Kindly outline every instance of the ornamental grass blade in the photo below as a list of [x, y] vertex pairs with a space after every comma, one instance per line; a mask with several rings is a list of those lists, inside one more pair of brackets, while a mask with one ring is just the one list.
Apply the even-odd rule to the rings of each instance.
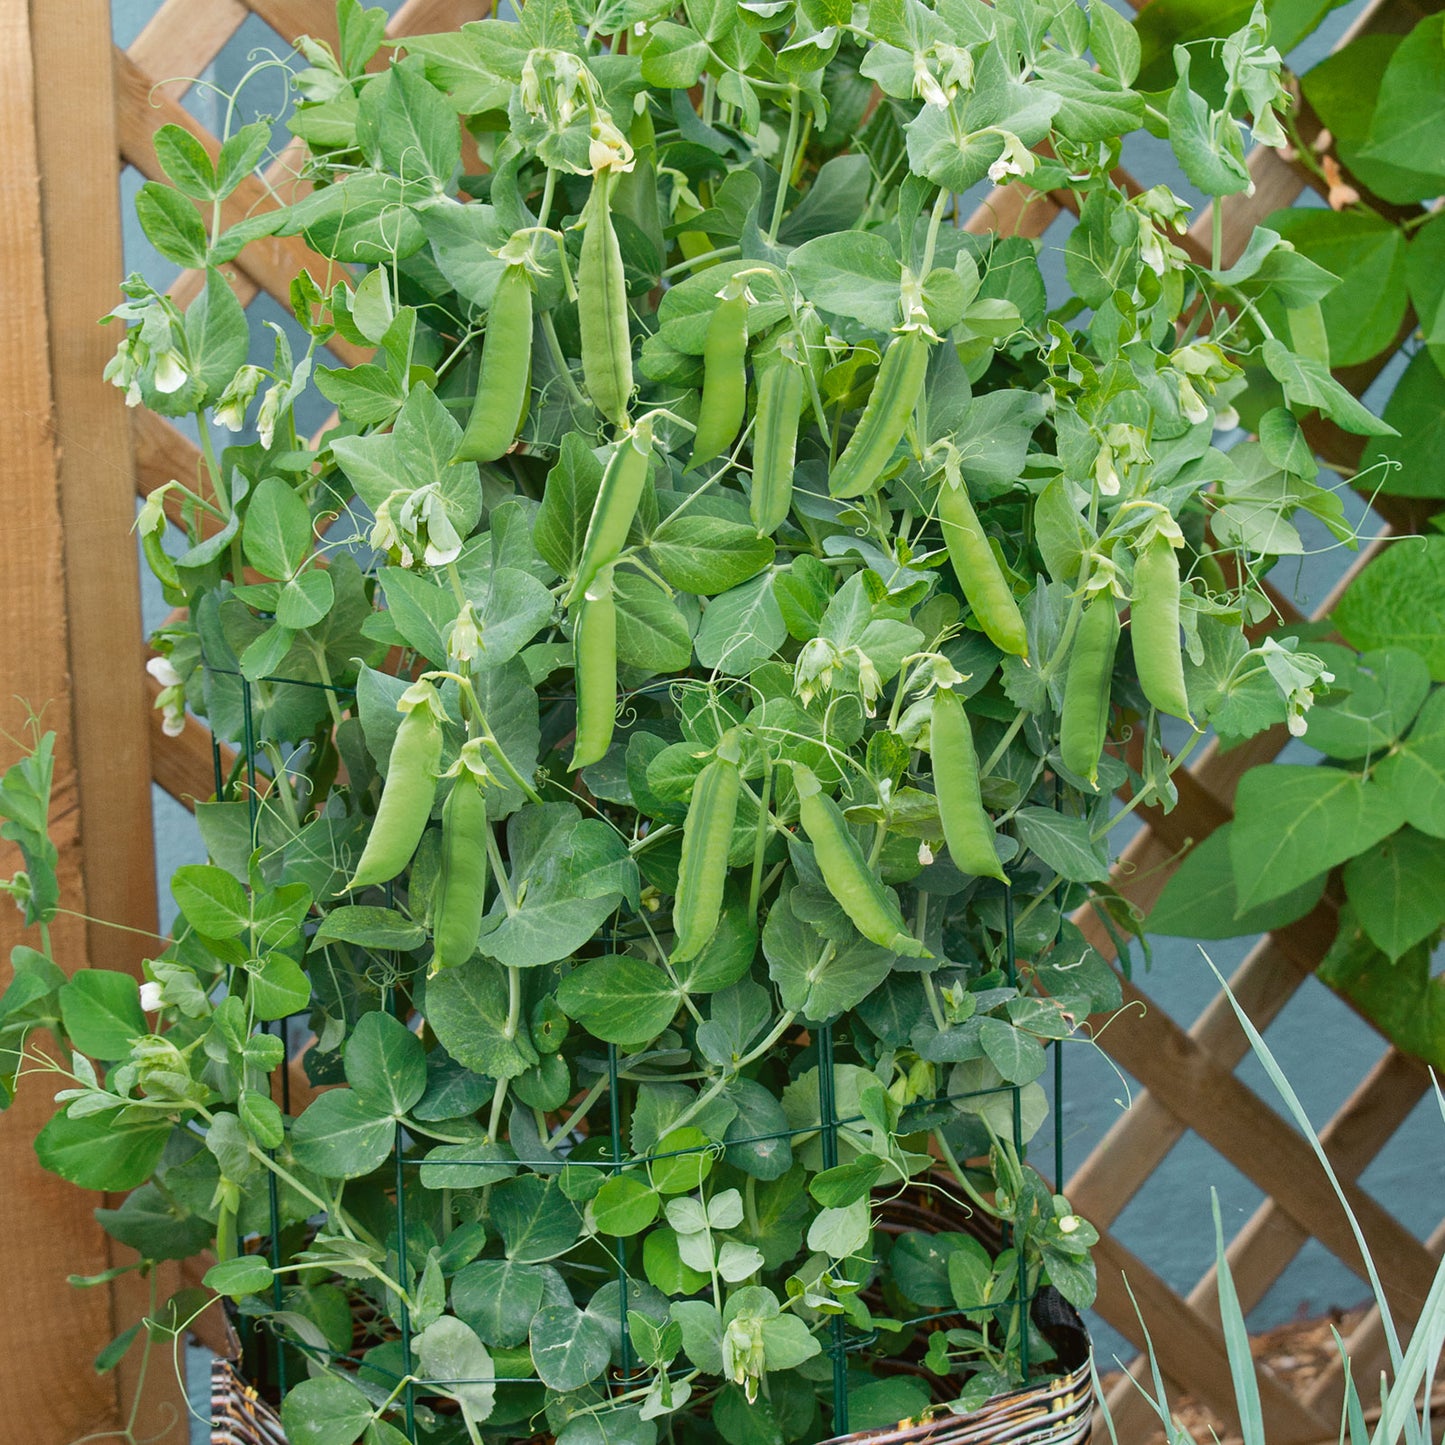
[[1228, 984], [1207, 953], [1201, 949], [1206, 962], [1218, 981], [1253, 1050], [1296, 1123], [1304, 1134], [1326, 1173], [1346, 1215], [1362, 1257], [1377, 1305], [1389, 1349], [1391, 1365], [1398, 1377], [1402, 1363], [1402, 1353], [1398, 1336], [1381, 1282], [1358, 1221], [1302, 1104], [1262, 1037], [1238, 1002]]
[[1220, 1312], [1244, 1445], [1266, 1445], [1257, 1378], [1246, 1325], [1226, 1253], [1217, 1191], [1211, 1187], [1211, 1200], [1216, 1239], [1216, 1270]]

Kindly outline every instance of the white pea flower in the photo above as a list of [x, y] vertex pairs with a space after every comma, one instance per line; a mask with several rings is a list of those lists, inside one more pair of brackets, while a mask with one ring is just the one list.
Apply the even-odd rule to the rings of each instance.
[[461, 609], [448, 634], [447, 645], [450, 656], [463, 663], [470, 664], [483, 652], [482, 630], [472, 604], [469, 600]]
[[989, 179], [997, 185], [1012, 176], [1024, 177], [1032, 173], [1037, 163], [1035, 155], [1012, 133], [1004, 130], [1004, 151], [988, 170]]
[[247, 409], [265, 373], [258, 367], [248, 364], [241, 367], [224, 390], [214, 406], [213, 412], [216, 422], [233, 432], [241, 430]]
[[150, 658], [145, 664], [146, 670], [163, 688], [176, 688], [182, 686], [184, 681], [167, 656], [157, 655]]
[[1187, 376], [1177, 375], [1177, 383], [1181, 408], [1188, 421], [1192, 424], [1198, 424], [1208, 420], [1210, 416], [1209, 409]]
[[262, 446], [269, 449], [272, 444], [276, 424], [280, 414], [283, 396], [283, 385], [278, 382], [266, 391], [259, 409], [256, 421], [258, 436]]
[[1100, 492], [1103, 496], [1114, 496], [1119, 494], [1121, 482], [1114, 463], [1114, 454], [1112, 448], [1106, 444], [1100, 448], [1094, 466], [1094, 478]]
[[153, 381], [156, 391], [166, 394], [174, 393], [184, 386], [189, 378], [183, 358], [174, 348], [167, 348], [156, 357]]
[[160, 1010], [163, 1006], [163, 998], [162, 987], [159, 983], [152, 981], [146, 981], [141, 984], [139, 990], [139, 1000], [143, 1012], [154, 1012]]

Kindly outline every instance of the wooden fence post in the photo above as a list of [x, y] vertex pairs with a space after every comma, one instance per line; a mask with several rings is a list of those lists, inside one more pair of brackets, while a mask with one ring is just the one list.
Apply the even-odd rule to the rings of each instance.
[[[54, 820], [58, 833], [63, 906], [140, 931], [156, 927], [149, 752], [136, 553], [132, 534], [135, 482], [123, 399], [100, 375], [117, 337], [96, 323], [115, 304], [122, 268], [108, 0], [0, 0], [0, 273], [6, 277], [9, 325], [0, 363], [0, 432], [5, 438], [6, 565], [0, 572], [4, 627], [0, 634], [0, 766], [12, 762], [31, 706], [57, 734]], [[39, 1169], [30, 1141], [52, 1107], [44, 1079], [32, 1078], [0, 1126], [0, 1173], [9, 1203], [0, 1256], [7, 1309], [0, 1314], [0, 1445], [62, 1442], [127, 1423], [137, 1386], [134, 1354], [111, 1376], [94, 1373], [94, 1356], [143, 1310], [150, 1286], [130, 1274], [110, 1285], [81, 1291], [66, 1284], [67, 1274], [99, 1272], [134, 1257], [104, 1234], [91, 1213], [104, 1197], [81, 1192]], [[89, 965], [136, 968], [149, 947], [145, 936], [61, 915], [51, 930], [56, 959], [68, 972]], [[187, 1438], [183, 1404], [167, 1360], [157, 1360], [134, 1423], [137, 1434], [175, 1443]], [[0, 909], [2, 955], [21, 938], [19, 914]], [[162, 1299], [174, 1288], [179, 1271], [167, 1269], [159, 1282]], [[0, 872], [16, 866], [8, 848]]]

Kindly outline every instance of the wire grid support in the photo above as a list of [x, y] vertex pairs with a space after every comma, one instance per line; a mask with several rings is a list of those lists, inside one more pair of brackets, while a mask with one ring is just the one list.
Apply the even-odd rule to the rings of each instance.
[[[211, 736], [216, 798], [234, 796], [236, 784], [244, 780], [251, 852], [260, 846], [258, 769], [253, 682], [233, 669], [210, 668], [210, 672], [237, 678], [241, 687], [243, 754], [227, 780], [219, 738]], [[831, 1169], [839, 1164], [838, 1135], [842, 1127], [865, 1121], [861, 1115], [840, 1118], [837, 1105], [834, 1025], [830, 1020], [814, 1030], [818, 1072], [819, 1131], [824, 1168]], [[615, 1175], [626, 1167], [699, 1152], [711, 1145], [671, 1151], [653, 1151], [633, 1160], [624, 1151], [622, 1116], [622, 1076], [616, 1044], [607, 1045], [609, 1158], [583, 1162]], [[830, 1321], [827, 1350], [832, 1366], [832, 1434], [845, 1436], [849, 1432], [848, 1355], [871, 1344], [877, 1333], [850, 1336], [844, 1316], [837, 1314]], [[404, 1291], [410, 1282], [406, 1170], [423, 1162], [407, 1158], [405, 1126], [397, 1122], [393, 1146], [397, 1277]], [[417, 1386], [413, 1358], [413, 1327], [406, 1293], [399, 1297], [396, 1317], [402, 1350], [402, 1374], [398, 1379], [407, 1442], [417, 1445]], [[620, 1366], [617, 1377], [625, 1386], [635, 1378], [636, 1365], [628, 1323], [627, 1241], [615, 1240], [619, 1292]], [[1030, 1370], [1029, 1314], [1034, 1296], [1022, 1260], [1018, 1260], [1013, 1303], [1018, 1313], [1021, 1374], [1027, 1383]], [[342, 1352], [326, 1351], [271, 1335], [272, 1376], [283, 1397], [287, 1387], [287, 1345], [307, 1357], [334, 1363], [350, 1358]], [[1062, 1114], [1064, 1071], [1061, 1040], [1052, 1042], [1054, 1096], [1053, 1147], [1055, 1180], [1063, 1178], [1064, 1132]], [[1020, 1087], [1006, 1085], [957, 1095], [942, 1094], [927, 1102], [931, 1105], [1004, 1092], [1011, 1094], [1014, 1155], [1022, 1159], [1024, 1146]], [[1003, 901], [1005, 976], [1011, 987], [1019, 984], [1012, 888], [1006, 886]], [[276, 1172], [268, 1170], [269, 1258], [274, 1271], [282, 1268], [279, 1190]], [[348, 697], [351, 690], [304, 680], [266, 677], [260, 683], [318, 688]], [[729, 1140], [733, 1144], [755, 1143], [813, 1132], [806, 1127]], [[943, 1309], [900, 1322], [906, 1325], [927, 1324], [955, 1316], [956, 1310]], [[394, 982], [382, 989], [382, 1009], [395, 1014], [397, 1003]], [[291, 1116], [290, 1075], [282, 1064], [283, 1114]], [[280, 1273], [272, 1284], [272, 1307], [285, 1307]], [[288, 1019], [274, 1021], [290, 1059]], [[491, 1381], [454, 1381], [445, 1383], [532, 1383], [531, 1378], [497, 1378]], [[392, 953], [392, 980], [399, 975], [400, 957]], [[385, 888], [388, 908], [394, 904], [393, 884]], [[238, 1227], [237, 1252], [245, 1246]], [[373, 1364], [373, 1373], [389, 1373]]]

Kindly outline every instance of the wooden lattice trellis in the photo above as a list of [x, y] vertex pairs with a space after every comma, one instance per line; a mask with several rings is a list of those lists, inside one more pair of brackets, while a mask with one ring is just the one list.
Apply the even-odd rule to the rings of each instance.
[[[115, 160], [160, 179], [152, 137], [166, 122], [185, 126], [215, 155], [219, 143], [178, 103], [187, 83], [158, 81], [202, 74], [251, 15], [286, 41], [303, 32], [336, 41], [332, 0], [166, 0], [126, 51], [111, 46], [108, 0], [0, 0], [0, 263], [20, 319], [0, 363], [7, 454], [7, 533], [24, 554], [0, 583], [11, 628], [0, 640], [5, 692], [53, 702], [62, 737], [58, 792], [78, 834], [67, 839], [62, 861], [92, 913], [143, 930], [155, 927], [148, 781], [190, 805], [211, 792], [210, 738], [194, 723], [178, 741], [162, 737], [127, 639], [141, 635], [133, 549], [125, 541], [135, 496], [198, 472], [199, 450], [168, 422], [140, 410], [129, 416], [99, 374], [112, 340], [93, 321], [112, 305], [121, 268]], [[1360, 1272], [1346, 1221], [1300, 1135], [1234, 1075], [1248, 1046], [1226, 1003], [1217, 999], [1187, 1031], [1126, 983], [1131, 1009], [1101, 1036], [1102, 1046], [1144, 1090], [1064, 1187], [1077, 1209], [1101, 1227], [1099, 1312], [1128, 1338], [1142, 1342], [1125, 1278], [1143, 1310], [1167, 1378], [1228, 1418], [1234, 1405], [1212, 1272], [1182, 1297], [1127, 1248], [1110, 1226], [1182, 1136], [1195, 1131], [1268, 1196], [1228, 1247], [1245, 1309], [1258, 1302], [1310, 1237]], [[87, 1362], [137, 1302], [127, 1281], [82, 1297], [63, 1290], [65, 1272], [125, 1257], [89, 1220], [84, 1198], [40, 1174], [30, 1157], [27, 1127], [37, 1122], [22, 1100], [17, 1124], [0, 1133], [0, 1176], [12, 1185], [11, 1227], [0, 1246], [0, 1274], [24, 1307], [0, 1313], [0, 1440], [58, 1442], [114, 1424], [136, 1382], [122, 1369], [118, 1386], [93, 1380]], [[1429, 1086], [1424, 1066], [1388, 1047], [1322, 1134], [1348, 1188], [1402, 1327], [1408, 1328], [1445, 1241], [1445, 1226], [1423, 1245], [1354, 1183]], [[1145, 828], [1121, 859], [1116, 878], [1127, 897], [1147, 909], [1185, 851], [1227, 820], [1241, 773], [1276, 756], [1288, 738], [1281, 727], [1225, 754], [1210, 749], [1179, 779], [1180, 805], [1169, 815], [1141, 808]], [[1273, 1019], [1319, 962], [1334, 933], [1336, 902], [1327, 897], [1309, 916], [1262, 939], [1234, 975], [1233, 988], [1259, 1027]], [[1298, 1445], [1335, 1438], [1344, 1379], [1337, 1367], [1298, 1395], [1263, 1370], [1260, 1393], [1272, 1443]], [[1318, 182], [1307, 169], [1261, 149], [1249, 161], [1256, 188], [1223, 204], [1225, 263], [1235, 260], [1255, 224]], [[268, 238], [251, 243], [227, 270], [243, 304], [264, 293], [286, 307], [291, 279], [303, 266], [323, 276], [331, 265], [296, 238]], [[1072, 197], [1025, 197], [1018, 188], [995, 192], [966, 223], [970, 230], [1042, 236]], [[487, 0], [405, 0], [388, 28], [393, 38], [451, 28], [487, 13]], [[273, 204], [270, 187], [294, 198], [299, 149], [288, 149], [226, 202], [228, 223]], [[67, 921], [72, 961], [134, 966], [145, 941]], [[152, 1383], [136, 1433], [175, 1443], [185, 1439], [185, 1420], [160, 1413], [179, 1397], [165, 1379]], [[1414, 0], [1374, 0], [1351, 30], [1407, 31], [1425, 11]], [[1384, 1332], [1372, 1313], [1350, 1335], [1356, 1381], [1368, 1382], [1384, 1358]], [[1320, 457], [1349, 473], [1359, 457], [1360, 441], [1319, 423], [1310, 433]], [[1144, 1440], [1150, 1424], [1138, 1394], [1125, 1381], [1112, 1398], [1123, 1441]], [[1391, 534], [1417, 529], [1410, 505], [1377, 505]], [[1205, 215], [1184, 242], [1196, 259], [1207, 260], [1211, 218]], [[1076, 921], [1106, 958], [1115, 949], [1088, 909]], [[183, 272], [170, 289], [181, 305], [197, 294], [199, 275]], [[1341, 375], [1358, 394], [1378, 373], [1380, 362]], [[339, 338], [332, 348], [347, 363], [362, 355]], [[1360, 553], [1351, 576], [1379, 550], [1379, 541]], [[66, 610], [54, 608], [64, 575]]]

